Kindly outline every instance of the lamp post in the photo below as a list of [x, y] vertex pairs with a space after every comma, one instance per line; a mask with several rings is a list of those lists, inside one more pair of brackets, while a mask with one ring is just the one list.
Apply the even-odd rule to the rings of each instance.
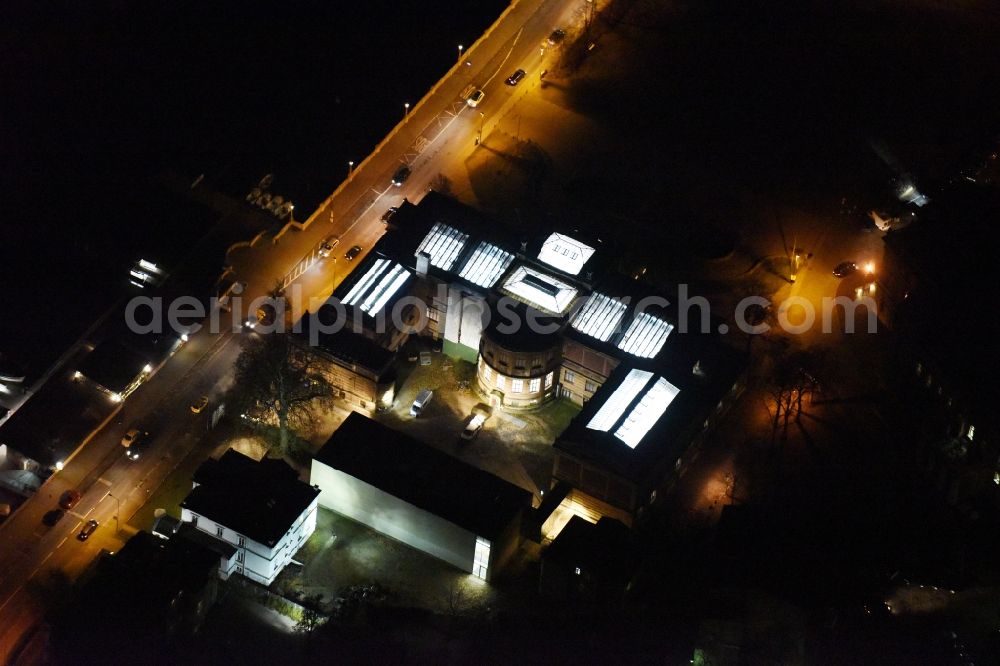
[[114, 516], [115, 521], [116, 525], [116, 536], [120, 531], [120, 524], [119, 520], [120, 512], [120, 501], [118, 497], [114, 495], [109, 491], [107, 497], [110, 497], [116, 501], [116, 512]]
[[485, 113], [480, 111], [480, 124], [478, 129], [477, 136], [475, 141], [475, 145], [480, 145], [482, 137], [484, 121], [485, 119]]
[[352, 178], [353, 174], [353, 170], [354, 162], [349, 160], [348, 165], [348, 177], [349, 181]]
[[458, 57], [459, 61], [461, 60], [463, 49], [464, 51], [464, 47], [461, 43], [458, 46]]
[[404, 103], [404, 119], [408, 116], [408, 112], [410, 107], [410, 103], [406, 102], [408, 103]]

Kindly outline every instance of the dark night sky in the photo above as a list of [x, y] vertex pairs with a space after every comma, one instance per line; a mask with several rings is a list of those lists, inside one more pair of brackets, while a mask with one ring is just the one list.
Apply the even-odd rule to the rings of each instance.
[[359, 162], [398, 119], [405, 101], [414, 102], [453, 63], [458, 43], [469, 45], [502, 10], [504, 2], [488, 0], [458, 13], [447, 0], [413, 3], [371, 2], [237, 3], [172, 2], [139, 7], [139, 3], [99, 2], [39, 9], [24, 3], [8, 14], [0, 31], [0, 79], [6, 92], [0, 110], [0, 171], [7, 197], [0, 256], [5, 308], [19, 313], [0, 324], [0, 349], [16, 355], [24, 340], [32, 340], [32, 360], [56, 357], [63, 342], [74, 338], [123, 282], [126, 265], [139, 256], [170, 256], [191, 242], [200, 229], [174, 224], [169, 230], [142, 218], [141, 204], [130, 204], [135, 183], [169, 165], [192, 177], [235, 165], [255, 180], [270, 171], [318, 201], [337, 185], [350, 158]]

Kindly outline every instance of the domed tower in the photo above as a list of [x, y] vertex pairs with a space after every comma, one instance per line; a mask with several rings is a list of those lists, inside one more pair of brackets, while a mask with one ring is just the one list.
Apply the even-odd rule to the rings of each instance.
[[[540, 333], [539, 328], [522, 319], [519, 326], [513, 327], [507, 322], [494, 323], [484, 329], [480, 341], [480, 350], [477, 374], [478, 389], [489, 399], [491, 406], [504, 408], [512, 411], [534, 409], [549, 401], [555, 396], [562, 341], [558, 323], [549, 321], [543, 323], [552, 329]], [[506, 328], [517, 328], [512, 333]]]

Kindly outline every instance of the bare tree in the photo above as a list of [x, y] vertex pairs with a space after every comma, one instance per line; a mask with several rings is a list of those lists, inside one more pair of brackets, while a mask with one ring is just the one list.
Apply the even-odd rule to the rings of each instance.
[[293, 345], [285, 334], [274, 333], [252, 338], [245, 346], [235, 365], [235, 378], [227, 400], [237, 413], [242, 414], [252, 423], [260, 425], [276, 425], [279, 436], [278, 444], [281, 456], [289, 454], [290, 436], [293, 430], [299, 433], [310, 432], [315, 423], [315, 409], [333, 406], [333, 389], [325, 377], [314, 365], [313, 357]]

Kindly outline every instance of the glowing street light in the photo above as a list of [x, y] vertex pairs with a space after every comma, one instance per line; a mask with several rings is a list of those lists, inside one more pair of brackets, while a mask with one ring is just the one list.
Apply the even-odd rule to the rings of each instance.
[[875, 270], [875, 266], [873, 262], [870, 261], [865, 264], [864, 270], [866, 274], [871, 275], [873, 274]]
[[354, 163], [353, 161], [349, 161], [348, 164], [348, 179], [350, 179], [353, 175], [353, 171]]
[[55, 463], [55, 467], [57, 471], [62, 471], [64, 468], [64, 462], [62, 461], [58, 461]]
[[120, 513], [120, 501], [118, 497], [114, 495], [110, 492], [108, 492], [107, 496], [110, 497], [116, 501], [116, 512], [114, 517], [116, 525], [116, 534], [121, 532], [120, 531], [119, 517]]
[[404, 103], [404, 119], [407, 117], [410, 106], [410, 103], [406, 102], [408, 103]]
[[462, 54], [464, 47], [461, 43], [458, 46], [458, 56], [459, 60], [461, 60]]

